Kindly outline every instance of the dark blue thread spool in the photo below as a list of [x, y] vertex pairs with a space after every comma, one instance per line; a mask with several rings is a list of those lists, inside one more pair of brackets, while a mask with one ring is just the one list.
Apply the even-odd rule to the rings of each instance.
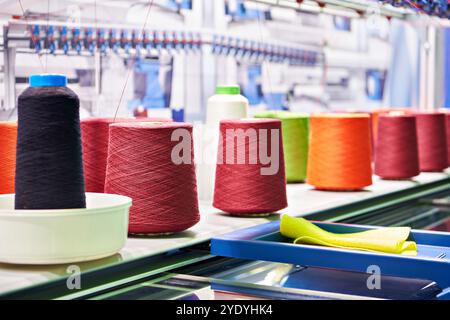
[[31, 75], [30, 80], [30, 86], [18, 97], [18, 132], [16, 174], [15, 181], [16, 188], [15, 209], [63, 209], [82, 208], [86, 207], [82, 157], [79, 111], [79, 100], [76, 94], [66, 86], [67, 78], [62, 75], [43, 74], [45, 75]]

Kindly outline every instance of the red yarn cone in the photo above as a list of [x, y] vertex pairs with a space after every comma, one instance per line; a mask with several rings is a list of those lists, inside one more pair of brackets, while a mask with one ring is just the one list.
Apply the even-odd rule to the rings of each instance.
[[420, 174], [416, 127], [416, 120], [414, 116], [410, 115], [380, 115], [378, 121], [378, 141], [376, 145], [375, 160], [375, 174], [385, 179], [408, 179]]
[[81, 120], [80, 126], [81, 126], [83, 155], [84, 171], [86, 192], [103, 193], [104, 189], [107, 155], [108, 151], [109, 127], [112, 123], [133, 122], [172, 122], [168, 119], [154, 118], [144, 118], [140, 119], [130, 118], [89, 118]]
[[422, 112], [424, 113], [416, 113], [417, 125], [417, 130], [419, 153], [420, 172], [440, 172], [448, 167], [447, 147], [446, 130], [446, 123], [445, 114], [436, 112], [430, 113]]
[[447, 146], [447, 150], [448, 164], [450, 167], [450, 113], [446, 113], [446, 132]]
[[[234, 214], [257, 215], [273, 213], [287, 206], [285, 173], [281, 126], [281, 121], [274, 119], [247, 119], [243, 120], [225, 120], [220, 123], [221, 138], [219, 142], [219, 152], [216, 171], [214, 199], [213, 206], [223, 211]], [[264, 156], [270, 154], [271, 158], [270, 163], [261, 157], [261, 151]], [[247, 135], [244, 139], [240, 139], [235, 136]]]
[[[111, 124], [110, 129], [110, 140], [106, 173], [105, 192], [110, 193], [124, 195], [132, 198], [133, 202], [130, 212], [129, 225], [129, 232], [137, 234], [157, 234], [181, 232], [195, 225], [200, 219], [199, 213], [192, 138], [192, 125], [180, 123], [138, 123]], [[190, 146], [190, 150], [183, 149], [182, 158], [177, 150], [181, 142], [177, 142], [177, 132], [183, 133], [185, 138], [184, 142], [186, 146]], [[176, 162], [181, 159], [185, 159], [181, 162]]]

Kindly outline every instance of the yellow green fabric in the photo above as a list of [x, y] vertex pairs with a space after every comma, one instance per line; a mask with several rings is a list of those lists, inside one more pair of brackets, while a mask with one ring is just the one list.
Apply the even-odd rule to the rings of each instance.
[[284, 154], [285, 164], [286, 179], [288, 183], [304, 182], [306, 178], [309, 141], [309, 114], [284, 111], [265, 111], [255, 114], [255, 118], [272, 118], [281, 120], [282, 124], [282, 134]]
[[339, 234], [332, 233], [322, 229], [308, 221], [302, 218], [294, 218], [284, 214], [281, 219], [280, 232], [283, 236], [293, 239], [295, 244], [307, 244], [349, 249], [361, 250], [375, 252], [381, 252], [395, 254], [409, 255], [413, 256], [417, 255], [417, 246], [415, 242], [407, 240], [412, 229], [408, 227], [401, 227], [383, 228], [355, 233]]

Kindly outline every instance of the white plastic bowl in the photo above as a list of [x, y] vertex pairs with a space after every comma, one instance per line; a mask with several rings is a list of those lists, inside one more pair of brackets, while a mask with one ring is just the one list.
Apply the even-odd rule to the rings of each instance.
[[56, 264], [80, 262], [99, 259], [115, 254], [123, 248], [127, 239], [129, 210], [132, 200], [125, 196], [106, 194], [86, 193], [87, 209], [53, 210], [14, 210], [14, 194], [0, 195], [0, 262], [16, 264]]

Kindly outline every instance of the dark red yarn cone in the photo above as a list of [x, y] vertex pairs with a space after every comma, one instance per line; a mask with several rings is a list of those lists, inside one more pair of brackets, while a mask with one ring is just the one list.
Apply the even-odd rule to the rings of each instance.
[[80, 124], [82, 136], [83, 158], [86, 192], [103, 193], [104, 191], [104, 187], [109, 135], [109, 125], [113, 123], [130, 122], [138, 121], [143, 122], [172, 122], [168, 119], [152, 118], [137, 119], [133, 118], [89, 118], [81, 120]]
[[446, 132], [447, 146], [447, 150], [448, 164], [450, 167], [450, 113], [446, 113]]
[[[213, 205], [220, 210], [233, 214], [258, 215], [272, 213], [287, 207], [285, 170], [281, 126], [281, 121], [274, 119], [248, 119], [244, 120], [223, 120], [220, 124], [221, 138], [219, 142], [219, 150], [216, 171], [215, 187]], [[278, 161], [278, 170], [273, 174], [263, 175], [260, 169], [270, 167], [267, 163], [263, 163], [259, 154], [261, 150], [260, 141], [266, 134], [266, 144], [261, 144], [268, 150], [267, 154], [271, 156], [274, 161]], [[271, 155], [272, 142], [271, 131], [279, 133], [274, 142], [278, 145], [277, 155]], [[240, 128], [242, 133], [256, 132], [256, 135], [241, 140], [236, 138], [233, 133], [238, 134]], [[232, 150], [231, 161], [227, 161], [227, 147]], [[250, 154], [257, 157], [252, 165]], [[244, 156], [245, 161], [239, 163], [237, 158]], [[227, 134], [227, 131], [231, 129], [231, 134]]]
[[419, 151], [419, 156], [420, 170], [423, 172], [440, 172], [448, 167], [447, 147], [446, 130], [446, 117], [444, 113], [437, 113], [439, 112], [431, 113], [422, 112], [420, 113], [416, 113], [418, 143]]
[[411, 115], [380, 115], [378, 121], [378, 130], [375, 157], [375, 174], [385, 179], [408, 179], [416, 176], [420, 174], [419, 160], [416, 129], [416, 118]]
[[[129, 223], [129, 233], [136, 234], [156, 234], [181, 232], [195, 225], [200, 219], [198, 203], [192, 136], [192, 125], [181, 123], [136, 123], [116, 123], [110, 126], [110, 138], [105, 187], [105, 192], [115, 194], [124, 195], [132, 198], [133, 202], [130, 212]], [[191, 149], [191, 153], [187, 155], [190, 163], [183, 163], [177, 164], [172, 160], [172, 152], [180, 142], [172, 140], [172, 135], [175, 130], [182, 130], [187, 136], [187, 142]]]

